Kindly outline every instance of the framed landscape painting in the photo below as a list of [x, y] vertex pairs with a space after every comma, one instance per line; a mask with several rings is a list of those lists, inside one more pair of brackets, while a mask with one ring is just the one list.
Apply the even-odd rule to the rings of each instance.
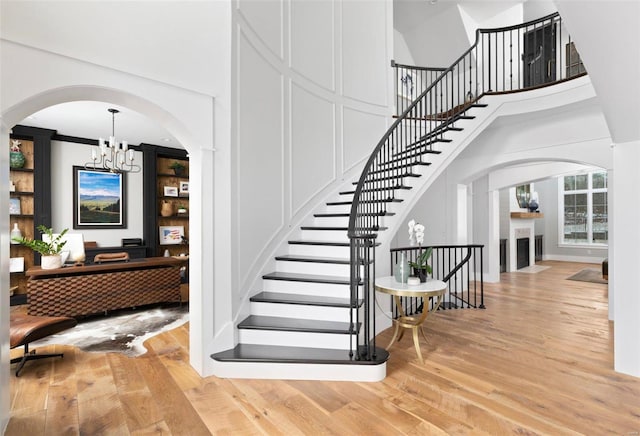
[[80, 229], [84, 228], [103, 229], [126, 228], [126, 212], [125, 207], [126, 201], [125, 174], [99, 170], [89, 169], [79, 166], [74, 166], [73, 207], [73, 229]]

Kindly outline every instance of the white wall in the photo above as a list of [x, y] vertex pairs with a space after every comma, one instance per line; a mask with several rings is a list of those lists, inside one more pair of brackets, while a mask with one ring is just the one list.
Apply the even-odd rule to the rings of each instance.
[[[121, 246], [121, 238], [143, 238], [143, 178], [144, 170], [138, 173], [129, 173], [125, 174], [126, 184], [126, 210], [127, 226], [123, 229], [73, 229], [73, 166], [79, 166], [83, 167], [91, 155], [91, 146], [82, 144], [58, 141], [51, 141], [51, 193], [52, 215], [52, 228], [57, 232], [67, 228], [70, 233], [82, 233], [85, 241], [96, 241], [100, 247]], [[142, 153], [135, 151], [135, 158], [138, 164], [142, 164]]]
[[[262, 275], [273, 267], [273, 255], [285, 253], [286, 242], [321, 201], [346, 180], [355, 180], [363, 163], [384, 133], [391, 119], [393, 33], [391, 3], [376, 1], [341, 2], [334, 1], [288, 2], [262, 2], [240, 1], [234, 13], [234, 93], [235, 117], [233, 128], [232, 183], [231, 233], [233, 242], [230, 253], [234, 266], [231, 276], [233, 320], [240, 321], [248, 311], [248, 297], [260, 289]], [[220, 348], [226, 346], [220, 338]]]
[[417, 65], [428, 67], [448, 67], [471, 46], [465, 33], [464, 24], [457, 7], [450, 7], [435, 16], [427, 16], [423, 23], [404, 33], [405, 40]]
[[49, 52], [82, 60], [183, 88], [210, 95], [218, 94], [223, 72], [219, 67], [225, 49], [216, 33], [225, 27], [224, 21], [229, 19], [228, 13], [224, 12], [227, 7], [216, 2], [173, 1], [155, 2], [132, 1], [126, 2], [7, 1], [3, 0], [1, 18], [2, 38], [40, 48]]
[[614, 289], [613, 316], [615, 322], [614, 335], [614, 365], [616, 371], [640, 377], [640, 300], [640, 292], [638, 292], [638, 259], [640, 259], [640, 226], [640, 208], [634, 205], [640, 204], [640, 193], [637, 188], [640, 184], [640, 173], [638, 169], [640, 162], [640, 140], [628, 143], [618, 144], [614, 147], [614, 165], [612, 189], [614, 196], [614, 201], [610, 203], [614, 244], [610, 244], [609, 272], [610, 290]]
[[393, 58], [397, 64], [416, 65], [414, 61], [408, 46], [407, 45], [403, 35], [398, 31], [394, 29], [394, 43]]

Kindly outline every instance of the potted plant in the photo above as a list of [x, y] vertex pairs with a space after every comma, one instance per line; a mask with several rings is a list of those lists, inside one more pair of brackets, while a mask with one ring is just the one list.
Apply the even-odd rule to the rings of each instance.
[[180, 176], [184, 174], [185, 167], [186, 168], [184, 164], [178, 161], [173, 161], [169, 166], [170, 169], [173, 169], [175, 175]]
[[177, 214], [185, 214], [187, 213], [187, 209], [185, 205], [181, 204], [178, 204]]
[[432, 267], [427, 262], [431, 255], [433, 250], [432, 247], [428, 247], [417, 257], [416, 261], [409, 263], [413, 270], [415, 275], [419, 277], [421, 282], [426, 282], [427, 278], [427, 274], [432, 274]]
[[67, 241], [62, 239], [69, 229], [64, 229], [60, 234], [54, 237], [52, 228], [48, 228], [44, 225], [40, 225], [36, 228], [44, 235], [48, 237], [40, 240], [34, 239], [29, 239], [22, 237], [12, 239], [15, 241], [41, 254], [41, 265], [42, 269], [51, 269], [60, 268], [62, 264], [61, 252]]

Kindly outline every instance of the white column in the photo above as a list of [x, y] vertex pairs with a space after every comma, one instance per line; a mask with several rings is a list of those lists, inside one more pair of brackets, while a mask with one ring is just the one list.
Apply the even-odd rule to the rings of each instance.
[[487, 235], [487, 239], [485, 246], [484, 266], [486, 274], [484, 278], [484, 282], [491, 282], [495, 283], [500, 281], [500, 206], [499, 191], [493, 190], [487, 192], [487, 206], [488, 210]]
[[640, 140], [616, 145], [613, 152], [613, 169], [615, 175], [611, 189], [615, 194], [615, 199], [609, 212], [610, 225], [613, 230], [609, 242], [610, 261], [609, 266], [609, 277], [614, 279], [609, 283], [609, 293], [615, 294], [614, 302], [614, 366], [616, 371], [635, 376], [640, 378], [640, 276], [639, 272], [640, 258], [640, 190], [640, 173], [637, 169], [640, 165]]
[[[0, 394], [0, 433], [4, 432], [8, 423], [10, 414], [9, 378], [10, 374], [9, 323], [9, 289], [10, 285], [9, 274], [9, 217], [6, 209], [0, 215], [0, 298], [2, 302], [0, 306], [0, 384], [2, 388]], [[9, 205], [9, 169], [8, 152], [0, 152], [0, 204]], [[9, 145], [9, 135], [0, 118], [0, 144]]]

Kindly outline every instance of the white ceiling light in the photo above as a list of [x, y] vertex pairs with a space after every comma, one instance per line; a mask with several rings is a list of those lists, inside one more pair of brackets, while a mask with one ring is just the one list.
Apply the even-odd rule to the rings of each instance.
[[85, 169], [103, 169], [112, 172], [128, 172], [135, 173], [140, 172], [141, 167], [134, 163], [134, 150], [128, 148], [128, 142], [123, 140], [120, 144], [117, 142], [115, 136], [115, 114], [120, 112], [119, 110], [112, 108], [107, 109], [112, 115], [112, 133], [107, 142], [103, 138], [99, 138], [97, 148], [92, 148], [91, 153], [91, 161], [85, 164]]

